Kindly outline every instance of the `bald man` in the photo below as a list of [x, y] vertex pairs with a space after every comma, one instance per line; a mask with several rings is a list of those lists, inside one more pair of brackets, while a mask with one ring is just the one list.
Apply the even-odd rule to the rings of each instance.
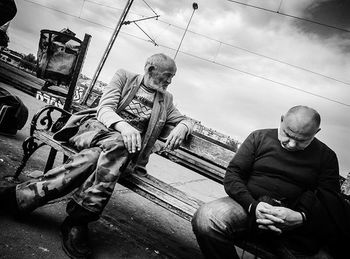
[[69, 158], [66, 163], [47, 172], [42, 178], [31, 180], [9, 188], [0, 188], [0, 201], [3, 205], [7, 203], [9, 208], [22, 212], [30, 212], [51, 200], [62, 196], [77, 188], [67, 206], [67, 216], [61, 227], [63, 248], [70, 258], [86, 258], [92, 253], [88, 239], [88, 223], [98, 219], [109, 200], [120, 175], [130, 160], [132, 170], [136, 173], [146, 175], [146, 167], [155, 142], [160, 135], [167, 136], [165, 147], [171, 149], [177, 148], [194, 127], [192, 121], [181, 114], [173, 104], [173, 97], [167, 90], [176, 72], [176, 65], [173, 59], [164, 54], [160, 53], [147, 58], [144, 68], [144, 74], [135, 74], [122, 69], [117, 71], [109, 84], [105, 88], [97, 109], [86, 110], [73, 115], [62, 130], [53, 135], [56, 140], [68, 142], [81, 152]]
[[[278, 129], [263, 129], [252, 132], [242, 144], [227, 168], [224, 180], [224, 188], [229, 197], [224, 197], [204, 205], [198, 209], [192, 221], [193, 229], [205, 258], [239, 258], [233, 244], [235, 238], [257, 238], [269, 244], [279, 258], [297, 258], [301, 256], [311, 256], [317, 253], [321, 247], [331, 240], [334, 244], [338, 234], [333, 219], [329, 218], [330, 213], [336, 212], [341, 215], [339, 220], [343, 226], [349, 221], [345, 213], [338, 213], [344, 208], [341, 200], [338, 204], [338, 199], [340, 191], [338, 165], [336, 154], [322, 142], [314, 137], [320, 130], [320, 115], [314, 109], [304, 106], [295, 106], [283, 115]], [[334, 198], [334, 202], [327, 201]]]

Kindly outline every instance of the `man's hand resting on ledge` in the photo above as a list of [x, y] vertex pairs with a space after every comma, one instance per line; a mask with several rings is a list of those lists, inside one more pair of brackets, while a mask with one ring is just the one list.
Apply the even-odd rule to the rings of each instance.
[[185, 138], [186, 135], [188, 130], [187, 126], [181, 123], [179, 123], [171, 132], [167, 138], [165, 144], [164, 148], [172, 150], [178, 148]]

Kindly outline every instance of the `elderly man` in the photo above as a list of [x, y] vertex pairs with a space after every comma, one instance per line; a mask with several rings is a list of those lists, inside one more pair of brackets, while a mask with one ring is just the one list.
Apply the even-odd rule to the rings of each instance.
[[193, 229], [201, 249], [206, 258], [239, 258], [234, 247], [234, 239], [242, 238], [259, 240], [269, 246], [281, 258], [310, 258], [319, 251], [321, 247], [328, 246], [330, 252], [337, 257], [346, 248], [344, 240], [349, 240], [349, 205], [340, 195], [338, 164], [336, 154], [322, 142], [315, 138], [316, 133], [320, 131], [320, 115], [314, 109], [304, 106], [297, 106], [290, 109], [281, 119], [280, 127], [276, 129], [264, 129], [255, 131], [247, 137], [228, 166], [224, 180], [225, 191], [229, 196], [208, 203], [199, 208], [192, 221]]
[[49, 171], [44, 177], [22, 183], [13, 188], [3, 190], [7, 201], [12, 201], [9, 205], [21, 212], [29, 212], [51, 200], [66, 194], [75, 188], [79, 187], [68, 204], [67, 209], [68, 216], [64, 221], [61, 228], [64, 250], [71, 258], [80, 258], [88, 256], [91, 252], [87, 241], [88, 223], [98, 219], [110, 198], [120, 174], [130, 162], [132, 168], [135, 173], [146, 174], [146, 166], [154, 144], [158, 137], [167, 129], [172, 129], [165, 143], [165, 147], [171, 149], [177, 148], [185, 138], [192, 130], [192, 122], [181, 114], [173, 104], [173, 96], [166, 90], [176, 72], [176, 66], [174, 60], [163, 54], [155, 54], [147, 59], [144, 69], [144, 75], [133, 74], [124, 70], [118, 70], [109, 84], [104, 90], [97, 110], [89, 110], [73, 115], [62, 130], [56, 133], [54, 138], [63, 141], [68, 141], [77, 148], [80, 152], [72, 157], [64, 164]]

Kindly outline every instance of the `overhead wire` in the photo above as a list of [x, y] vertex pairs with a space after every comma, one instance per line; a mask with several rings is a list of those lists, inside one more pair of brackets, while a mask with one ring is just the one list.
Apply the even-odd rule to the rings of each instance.
[[[201, 36], [205, 38], [216, 42], [220, 44], [224, 45], [247, 52], [254, 55], [279, 63], [298, 69], [302, 70], [306, 72], [314, 74], [328, 79], [333, 80], [346, 85], [350, 87], [350, 82], [347, 82], [327, 75], [308, 69], [307, 68], [292, 64], [285, 61], [281, 60], [262, 54], [252, 51], [248, 49], [225, 42], [215, 39], [206, 35], [189, 30], [187, 31], [189, 32], [196, 35]], [[173, 26], [180, 29], [185, 29], [181, 27], [176, 25], [172, 24], [162, 20], [163, 19], [158, 19], [158, 21], [169, 25], [169, 26]]]
[[158, 45], [145, 31], [135, 22], [134, 24], [149, 38], [152, 43], [153, 41], [153, 43], [156, 47]]
[[144, 0], [142, 0], [149, 8], [155, 15], [158, 15], [150, 5]]
[[83, 0], [83, 1], [80, 11], [79, 17], [81, 17], [82, 13], [85, 3], [86, 0]]
[[[292, 89], [320, 98], [348, 107], [350, 107], [350, 104], [349, 104], [332, 99], [312, 92], [304, 90], [294, 86], [284, 83], [275, 80], [249, 72], [224, 64], [210, 60], [188, 52], [180, 51], [182, 53], [186, 55], [194, 58], [221, 66], [247, 75], [267, 81]], [[114, 28], [94, 22], [66, 12], [50, 7], [41, 4], [30, 0], [23, 0], [23, 1], [38, 5], [44, 8], [50, 9], [78, 19], [80, 19], [96, 25], [104, 27], [113, 30]], [[132, 34], [125, 32], [119, 32], [130, 36], [147, 42], [151, 42], [150, 40], [146, 40], [142, 38]], [[157, 45], [164, 48], [176, 51], [176, 49], [159, 43]]]
[[[155, 40], [143, 29], [137, 23], [137, 22], [149, 19], [153, 19], [154, 18], [158, 19], [159, 16], [149, 4], [144, 0], [142, 0], [153, 13], [156, 16], [148, 17], [137, 14], [136, 15], [143, 17], [145, 18], [131, 21], [124, 21], [123, 25], [127, 25], [131, 23], [135, 24], [139, 30], [141, 30], [150, 40], [156, 47], [157, 45], [157, 44]], [[106, 5], [89, 0], [83, 0], [100, 6], [101, 6], [112, 9], [119, 10], [123, 10], [123, 9]], [[130, 11], [129, 12], [130, 14]]]
[[279, 12], [283, 3], [283, 0], [280, 0], [279, 6], [278, 7], [277, 12]]
[[[103, 4], [90, 0], [84, 0], [87, 2], [93, 3], [93, 4], [108, 8], [116, 10], [118, 10], [122, 11], [124, 9], [122, 8], [116, 7], [108, 5]], [[137, 15], [143, 17], [147, 17], [144, 15], [142, 15], [134, 12], [130, 10], [129, 13]], [[153, 9], [150, 10], [153, 12], [157, 15], [153, 10]]]
[[[228, 43], [208, 36], [200, 33], [194, 32], [196, 31], [187, 30], [188, 32], [205, 38], [219, 43], [221, 45], [219, 46], [224, 45], [241, 50], [242, 51], [247, 52], [254, 55], [282, 64], [288, 66], [305, 71], [306, 72], [314, 74], [343, 84], [347, 86], [350, 86], [350, 82], [347, 82], [343, 80], [335, 78], [331, 76], [323, 74], [301, 66], [292, 64], [288, 62], [272, 57], [252, 51], [248, 49]], [[103, 4], [90, 0], [86, 0], [84, 1], [89, 2], [108, 8], [122, 10], [121, 8], [118, 8]], [[172, 26], [179, 29], [184, 30], [185, 30], [185, 28], [170, 23], [161, 19], [157, 18], [156, 20], [163, 23], [168, 24], [168, 26]], [[281, 7], [283, 2], [283, 0], [281, 0], [278, 8], [278, 12]], [[259, 8], [259, 9], [263, 9], [265, 11], [270, 11], [275, 13], [277, 12], [267, 9], [263, 8]], [[144, 15], [137, 13], [133, 12], [133, 14], [143, 17], [145, 17]], [[240, 3], [241, 2], [234, 1], [228, 0], [228, 1]], [[153, 9], [149, 6], [150, 9], [156, 14]], [[312, 22], [311, 20], [307, 20], [308, 22]], [[253, 7], [255, 7], [251, 5], [247, 6]], [[286, 15], [282, 13], [278, 14], [284, 15]], [[317, 24], [322, 25], [324, 24], [317, 23]], [[144, 0], [141, 1], [143, 1], [146, 3]], [[298, 17], [301, 19], [303, 18]]]
[[299, 20], [308, 22], [334, 29], [349, 33], [350, 31], [346, 29], [331, 25], [319, 22], [313, 20], [300, 17], [284, 13], [280, 12], [281, 11], [276, 11], [269, 9], [253, 5], [248, 4], [233, 0], [226, 0], [237, 4], [246, 6], [257, 9], [281, 15]]
[[[181, 51], [179, 51], [183, 54], [211, 63], [227, 68], [233, 70], [249, 75], [253, 77], [261, 79], [265, 81], [267, 81], [292, 89], [306, 93], [310, 95], [324, 99], [329, 101], [349, 107], [350, 107], [350, 104], [349, 104], [332, 99], [312, 92], [304, 90], [300, 88], [284, 83], [275, 80], [262, 76], [249, 72], [224, 64], [213, 61], [187, 52]], [[174, 48], [170, 47], [161, 44], [157, 44], [160, 46], [168, 49], [175, 50]]]

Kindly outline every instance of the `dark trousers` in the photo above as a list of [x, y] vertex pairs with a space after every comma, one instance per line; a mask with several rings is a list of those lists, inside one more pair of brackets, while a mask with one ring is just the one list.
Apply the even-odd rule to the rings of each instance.
[[192, 227], [204, 257], [208, 259], [237, 259], [239, 258], [234, 245], [235, 244], [234, 240], [244, 238], [254, 238], [269, 246], [279, 259], [294, 259], [298, 258], [309, 259], [333, 258], [331, 256], [323, 251], [315, 255], [310, 256], [293, 250], [288, 247], [288, 243], [281, 239], [275, 235], [265, 235], [257, 236], [250, 231], [248, 225], [248, 216], [243, 207], [230, 197], [225, 197], [205, 204], [200, 207], [195, 214], [192, 220]]

